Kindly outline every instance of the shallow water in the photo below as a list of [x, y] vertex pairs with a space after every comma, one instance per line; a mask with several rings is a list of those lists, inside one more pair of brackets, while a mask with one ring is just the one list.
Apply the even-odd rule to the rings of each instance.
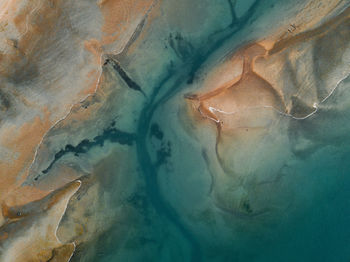
[[[68, 2], [64, 5], [65, 20], [56, 27], [73, 28], [67, 37], [85, 40], [84, 45], [95, 57], [85, 67], [99, 61], [97, 78], [91, 73], [96, 88], [94, 92], [67, 105], [57, 98], [58, 105], [53, 110], [56, 122], [47, 129], [34, 151], [33, 161], [28, 165], [19, 186], [0, 200], [7, 204], [0, 221], [0, 260], [20, 261], [21, 257], [11, 255], [16, 250], [22, 250], [23, 256], [36, 258], [48, 256], [57, 260], [66, 250], [70, 261], [235, 261], [249, 262], [310, 261], [344, 262], [350, 259], [349, 199], [350, 171], [350, 107], [349, 76], [350, 54], [349, 5], [346, 1], [278, 0], [234, 1], [149, 1], [150, 5], [135, 0], [121, 5], [128, 14], [115, 21], [120, 6], [114, 7], [115, 17], [100, 18], [99, 7], [105, 15], [111, 7], [102, 0], [98, 8], [90, 3]], [[82, 7], [97, 16], [95, 20], [84, 18], [91, 23], [107, 21], [101, 31], [83, 25], [83, 15], [75, 12]], [[60, 203], [63, 192], [71, 194], [63, 211], [41, 198], [50, 192], [50, 203]], [[40, 232], [48, 247], [37, 251], [25, 248], [37, 242], [35, 232]], [[23, 82], [45, 84], [46, 78], [39, 72], [37, 77]], [[19, 200], [22, 187], [29, 188], [28, 201]], [[58, 229], [53, 233], [40, 226], [52, 222]], [[63, 118], [57, 109], [64, 104], [70, 111]], [[116, 23], [127, 31], [110, 31]], [[76, 180], [81, 181], [80, 187], [65, 186]], [[8, 116], [9, 123], [25, 120]], [[62, 83], [69, 82], [62, 73]], [[72, 72], [83, 70], [77, 65]], [[62, 261], [67, 261], [67, 255], [62, 255]], [[21, 91], [25, 97], [33, 95]], [[57, 235], [58, 240], [47, 240]]]
[[[220, 178], [216, 178], [215, 170], [206, 158], [215, 157], [212, 153], [215, 147], [215, 134], [211, 134], [213, 127], [201, 127], [203, 134], [199, 141], [188, 134], [182, 125], [192, 125], [187, 118], [183, 116], [186, 103], [183, 98], [194, 80], [186, 81], [186, 77], [189, 73], [192, 78], [213, 53], [218, 51], [225, 42], [230, 40], [232, 32], [242, 30], [246, 24], [242, 21], [235, 30], [230, 30], [211, 45], [206, 43], [204, 54], [194, 55], [179, 68], [171, 69], [154, 88], [141, 111], [136, 131], [137, 137], [136, 148], [139, 171], [145, 182], [146, 197], [154, 209], [160, 221], [151, 223], [150, 230], [169, 227], [178, 232], [179, 239], [171, 235], [152, 259], [160, 261], [295, 261], [346, 261], [349, 257], [347, 238], [350, 231], [344, 230], [347, 221], [348, 213], [345, 202], [347, 198], [346, 185], [349, 181], [346, 176], [347, 146], [341, 147], [322, 143], [319, 149], [299, 157], [285, 152], [290, 142], [277, 147], [265, 147], [265, 141], [257, 151], [249, 151], [244, 154], [257, 154], [256, 159], [249, 165], [263, 165], [264, 169], [275, 170], [273, 158], [276, 154], [287, 155], [284, 160], [287, 171], [278, 181], [274, 181], [275, 175], [267, 174], [267, 181], [251, 185], [259, 174], [259, 169], [254, 169], [247, 174], [245, 193], [238, 193], [238, 197], [248, 194], [259, 205], [266, 206], [267, 211], [252, 217], [244, 215], [226, 214], [216, 208], [215, 190], [220, 190]], [[298, 120], [291, 120], [283, 116], [275, 116], [274, 124], [270, 123], [270, 132], [273, 137], [264, 137], [269, 143], [284, 143], [285, 133], [304, 131], [303, 126], [312, 125], [311, 129], [319, 123], [321, 129], [327, 128], [321, 111], [298, 125]], [[152, 136], [149, 132], [151, 124], [158, 126], [160, 137]], [[311, 130], [306, 130], [307, 135], [313, 135]], [[259, 15], [263, 15], [263, 9], [261, 5]], [[252, 14], [259, 11], [251, 9]], [[347, 144], [345, 136], [342, 143]], [[238, 147], [231, 150], [243, 150]], [[181, 258], [174, 254], [181, 253]], [[338, 223], [344, 223], [341, 228]], [[272, 150], [271, 154], [265, 150]], [[209, 155], [203, 158], [203, 154]]]
[[[145, 204], [135, 206], [137, 215], [148, 218], [143, 222], [139, 222], [135, 229], [132, 222], [124, 225], [128, 240], [118, 247], [117, 243], [124, 233], [113, 235], [118, 226], [118, 221], [91, 246], [97, 247], [97, 256], [87, 258], [88, 261], [105, 261], [118, 260], [137, 261], [141, 260], [152, 261], [347, 261], [350, 257], [348, 246], [349, 233], [346, 229], [349, 213], [347, 206], [347, 185], [349, 181], [347, 174], [347, 135], [334, 131], [334, 126], [343, 125], [347, 109], [342, 107], [340, 118], [332, 107], [337, 101], [327, 101], [317, 113], [304, 120], [298, 120], [268, 111], [267, 133], [249, 138], [255, 140], [251, 146], [249, 142], [235, 142], [223, 157], [229, 157], [232, 152], [242, 151], [243, 155], [239, 157], [242, 167], [231, 166], [231, 171], [240, 170], [240, 174], [224, 174], [218, 169], [215, 151], [217, 141], [216, 128], [212, 123], [196, 123], [187, 115], [188, 103], [183, 97], [190, 92], [196, 92], [205, 78], [206, 70], [212, 70], [210, 64], [225, 54], [225, 45], [230, 45], [232, 52], [254, 37], [254, 32], [242, 39], [234, 35], [249, 33], [249, 22], [266, 17], [272, 3], [265, 2], [252, 7], [239, 23], [223, 29], [216, 35], [209, 35], [210, 41], [191, 46], [187, 43], [179, 43], [178, 50], [181, 61], [174, 62], [170, 68], [151, 81], [140, 84], [147, 95], [145, 102], [141, 103], [135, 127], [135, 159], [132, 165], [137, 165], [137, 173], [142, 185], [136, 192]], [[348, 97], [345, 85], [333, 94], [333, 100], [338, 96]], [[301, 138], [307, 140], [305, 145], [301, 142], [302, 151], [299, 156], [296, 148]], [[158, 136], [151, 133], [151, 126], [157, 127]], [[326, 116], [328, 111], [333, 122], [330, 127]], [[224, 146], [229, 146], [233, 138], [229, 135]], [[74, 254], [73, 261], [80, 261], [79, 256]], [[313, 137], [315, 132], [320, 132], [320, 138]], [[245, 208], [240, 212], [235, 205], [241, 200], [238, 209]], [[136, 61], [134, 71], [139, 70]], [[342, 141], [339, 145], [331, 140]]]

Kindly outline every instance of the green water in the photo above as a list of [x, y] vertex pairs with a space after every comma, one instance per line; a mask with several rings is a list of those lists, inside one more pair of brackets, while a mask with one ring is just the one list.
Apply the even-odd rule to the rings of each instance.
[[[226, 186], [217, 176], [215, 167], [211, 159], [215, 158], [215, 128], [209, 125], [198, 131], [189, 131], [193, 126], [192, 120], [185, 113], [186, 104], [184, 95], [197, 89], [208, 70], [230, 52], [234, 52], [238, 47], [264, 33], [258, 27], [268, 20], [270, 14], [283, 16], [278, 9], [271, 9], [275, 4], [279, 7], [284, 6], [276, 1], [257, 1], [237, 22], [231, 23], [229, 18], [226, 27], [221, 28], [216, 24], [197, 39], [189, 39], [177, 51], [183, 54], [176, 56], [168, 46], [158, 53], [152, 50], [148, 53], [141, 48], [148, 47], [147, 38], [140, 48], [140, 57], [131, 57], [128, 62], [135, 58], [134, 64], [129, 64], [129, 71], [138, 73], [137, 83], [147, 95], [136, 107], [134, 96], [126, 96], [123, 110], [125, 118], [134, 118], [134, 122], [124, 125], [123, 115], [115, 127], [128, 133], [133, 139], [129, 146], [121, 145], [115, 146], [130, 158], [137, 175], [130, 178], [138, 181], [139, 185], [131, 198], [121, 204], [116, 201], [115, 205], [132, 205], [138, 219], [126, 218], [127, 223], [123, 225], [117, 220], [92, 243], [77, 250], [71, 261], [239, 261], [246, 262], [311, 261], [344, 262], [350, 260], [350, 229], [348, 225], [350, 218], [350, 172], [350, 134], [350, 104], [349, 81], [345, 79], [326, 103], [312, 116], [304, 120], [291, 119], [284, 116], [276, 116], [271, 125], [271, 132], [257, 149], [256, 157], [251, 164], [266, 163], [263, 169], [248, 174], [245, 189], [254, 201], [270, 211], [267, 216], [245, 217], [219, 209], [217, 194], [226, 198]], [[249, 183], [258, 177], [260, 172], [277, 169], [277, 158], [286, 155], [283, 177], [277, 182], [258, 185]], [[304, 151], [292, 147], [304, 139], [316, 141], [314, 146]], [[157, 61], [155, 67], [145, 69], [141, 61], [153, 58]], [[112, 143], [107, 136], [100, 150], [107, 149]], [[84, 248], [97, 250], [90, 257], [84, 256]], [[118, 176], [129, 177], [127, 171], [121, 174], [112, 172], [111, 181]], [[290, 148], [280, 144], [288, 138]], [[111, 187], [111, 191], [118, 196], [118, 189]], [[150, 41], [159, 35], [154, 33]], [[126, 228], [122, 233], [120, 227]], [[285, 2], [290, 5], [294, 1]]]

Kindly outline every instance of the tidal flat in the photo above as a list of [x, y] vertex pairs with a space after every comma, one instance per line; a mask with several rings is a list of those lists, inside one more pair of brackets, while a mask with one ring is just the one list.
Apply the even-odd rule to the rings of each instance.
[[350, 59], [350, 2], [345, 0], [52, 0], [0, 0], [0, 262], [56, 262], [165, 261], [217, 262], [226, 261], [255, 262], [288, 262], [303, 261], [348, 262], [350, 258]]

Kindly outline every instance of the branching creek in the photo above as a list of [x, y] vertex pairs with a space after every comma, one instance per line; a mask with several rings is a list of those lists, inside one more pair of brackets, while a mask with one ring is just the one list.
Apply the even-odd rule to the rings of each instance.
[[[196, 73], [212, 54], [220, 48], [226, 41], [243, 28], [253, 17], [260, 1], [256, 0], [244, 16], [239, 19], [232, 19], [235, 21], [222, 31], [214, 33], [204, 45], [196, 50], [186, 59], [180, 65], [170, 69], [160, 82], [156, 86], [152, 88], [152, 92], [147, 101], [143, 107], [138, 121], [136, 133], [136, 142], [138, 163], [145, 180], [146, 188], [146, 192], [150, 201], [159, 215], [164, 217], [177, 228], [188, 242], [191, 248], [191, 261], [202, 262], [202, 257], [199, 243], [189, 228], [185, 224], [175, 210], [163, 197], [158, 185], [157, 176], [157, 168], [155, 163], [153, 163], [147, 147], [147, 140], [154, 113], [157, 108], [177, 93], [188, 83], [192, 82]], [[142, 87], [144, 91], [147, 88]]]

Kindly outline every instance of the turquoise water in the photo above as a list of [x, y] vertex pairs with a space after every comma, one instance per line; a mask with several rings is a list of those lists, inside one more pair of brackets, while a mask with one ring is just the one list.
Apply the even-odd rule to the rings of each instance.
[[[187, 114], [187, 105], [184, 96], [199, 89], [201, 82], [214, 65], [246, 43], [265, 33], [260, 30], [261, 24], [269, 23], [271, 14], [282, 17], [283, 5], [277, 1], [257, 1], [234, 24], [227, 18], [227, 26], [223, 27], [213, 20], [213, 27], [191, 39], [184, 32], [179, 44], [166, 44], [163, 50], [147, 50], [150, 42], [168, 32], [154, 33], [146, 39], [134, 56], [125, 59], [131, 76], [135, 72], [135, 81], [145, 93], [144, 101], [135, 105], [135, 96], [125, 96], [122, 111], [125, 118], [136, 118], [126, 126], [117, 120], [112, 133], [105, 130], [97, 140], [86, 142], [102, 150], [111, 146], [127, 155], [131, 165], [137, 175], [130, 178], [138, 181], [134, 191], [124, 199], [109, 203], [111, 209], [130, 206], [132, 210], [122, 222], [117, 215], [107, 230], [100, 234], [96, 240], [78, 248], [71, 261], [240, 261], [244, 262], [313, 261], [341, 262], [350, 261], [350, 229], [348, 225], [350, 218], [350, 174], [349, 136], [350, 124], [350, 94], [347, 88], [349, 80], [343, 80], [330, 99], [325, 102], [314, 115], [304, 120], [297, 120], [276, 114], [272, 120], [270, 130], [262, 142], [250, 153], [257, 156], [251, 160], [251, 170], [238, 187], [233, 177], [224, 177], [218, 170], [215, 149], [216, 135], [214, 126], [209, 124], [196, 127], [193, 121]], [[227, 205], [237, 195], [231, 195], [230, 190], [251, 201], [245, 204], [249, 214], [235, 213], [235, 208]], [[130, 173], [119, 170], [111, 173], [109, 178], [118, 188], [105, 189], [117, 196], [122, 189], [117, 185], [121, 176], [127, 181]], [[248, 211], [255, 208], [269, 211], [262, 215], [250, 216]], [[154, 58], [156, 66], [145, 69], [142, 61]], [[259, 173], [267, 176], [267, 181], [260, 182]], [[282, 175], [277, 179], [273, 170], [279, 169]], [[131, 139], [122, 144], [123, 136], [118, 139], [118, 134]], [[84, 255], [89, 248], [95, 252]], [[285, 8], [293, 2], [286, 2]]]

